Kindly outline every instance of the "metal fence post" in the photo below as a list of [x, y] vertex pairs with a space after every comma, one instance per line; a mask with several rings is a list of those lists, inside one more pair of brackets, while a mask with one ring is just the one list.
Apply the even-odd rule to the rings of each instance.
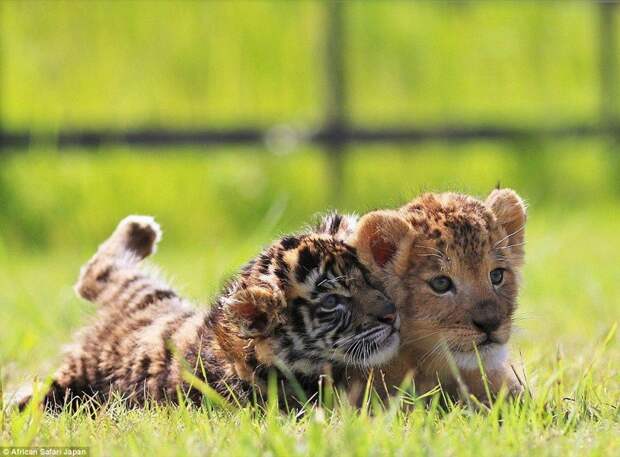
[[329, 194], [331, 202], [336, 203], [340, 201], [343, 189], [343, 170], [346, 153], [347, 119], [346, 111], [347, 105], [345, 57], [344, 56], [344, 40], [345, 36], [344, 23], [344, 3], [337, 0], [325, 2], [326, 8], [325, 61], [326, 92], [325, 149], [327, 160], [329, 183]]
[[620, 142], [620, 125], [617, 108], [618, 98], [618, 86], [619, 82], [618, 78], [616, 16], [618, 3], [614, 2], [601, 1], [598, 5], [599, 51], [600, 102], [600, 123], [602, 128], [608, 135], [608, 148], [611, 153], [612, 166], [609, 167], [612, 174], [612, 182], [615, 182], [617, 192], [620, 192], [620, 158], [617, 153]]
[[604, 128], [609, 129], [613, 129], [617, 120], [617, 114], [616, 109], [618, 93], [618, 83], [617, 52], [616, 39], [617, 41], [615, 16], [617, 4], [616, 2], [600, 2], [598, 10], [599, 22], [599, 61], [600, 83], [600, 110], [601, 122]]
[[3, 10], [4, 6], [2, 2], [0, 2], [0, 151], [3, 149], [4, 135], [3, 127], [4, 129], [3, 116], [3, 78], [5, 70], [4, 66], [4, 53], [3, 44], [4, 40], [3, 31], [4, 30], [3, 23]]

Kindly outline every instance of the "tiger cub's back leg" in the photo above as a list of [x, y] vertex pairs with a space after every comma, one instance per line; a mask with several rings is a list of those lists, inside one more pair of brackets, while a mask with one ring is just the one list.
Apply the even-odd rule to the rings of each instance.
[[[130, 292], [144, 286], [145, 280], [152, 284], [153, 280], [140, 270], [138, 265], [140, 261], [155, 252], [157, 244], [161, 238], [161, 229], [151, 216], [137, 216], [133, 215], [127, 217], [121, 221], [113, 233], [99, 248], [96, 253], [82, 268], [75, 289], [80, 296], [92, 302], [104, 305], [121, 305], [123, 292]], [[125, 293], [125, 301], [130, 297]]]
[[161, 230], [153, 218], [146, 216], [129, 216], [121, 221], [113, 233], [99, 248], [96, 253], [82, 269], [75, 288], [78, 294], [89, 301], [102, 305], [92, 326], [83, 331], [77, 341], [67, 353], [62, 365], [54, 375], [51, 387], [43, 402], [46, 409], [57, 412], [65, 405], [75, 406], [85, 398], [93, 397], [98, 401], [104, 401], [113, 385], [118, 385], [126, 363], [126, 358], [130, 356], [135, 334], [154, 320], [162, 310], [158, 305], [171, 300], [176, 302], [177, 295], [167, 284], [141, 269], [139, 262], [154, 252], [161, 237]]

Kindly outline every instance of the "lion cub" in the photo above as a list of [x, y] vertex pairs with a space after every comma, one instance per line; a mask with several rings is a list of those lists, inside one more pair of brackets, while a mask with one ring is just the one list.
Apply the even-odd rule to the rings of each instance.
[[356, 222], [338, 215], [329, 215], [317, 230], [341, 238], [356, 247], [361, 260], [383, 284], [388, 295], [396, 304], [402, 320], [401, 336], [402, 340], [398, 356], [384, 369], [385, 383], [390, 389], [401, 384], [407, 373], [413, 374], [416, 390], [423, 393], [439, 383], [454, 397], [463, 391], [462, 386], [481, 400], [488, 401], [478, 362], [478, 354], [487, 377], [491, 395], [496, 394], [503, 385], [513, 394], [518, 394], [522, 388], [509, 363], [507, 344], [511, 334], [512, 320], [516, 308], [520, 274], [524, 258], [524, 234], [526, 210], [522, 199], [511, 189], [494, 190], [484, 202], [465, 195], [450, 193], [423, 195], [398, 210], [387, 210], [368, 213]]

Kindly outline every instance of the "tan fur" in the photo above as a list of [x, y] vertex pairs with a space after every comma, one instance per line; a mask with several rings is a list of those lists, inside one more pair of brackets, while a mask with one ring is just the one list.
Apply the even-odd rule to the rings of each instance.
[[[479, 348], [491, 390], [494, 395], [504, 386], [514, 394], [522, 390], [505, 355], [507, 343], [510, 337], [524, 253], [525, 206], [519, 196], [511, 189], [494, 190], [484, 202], [459, 194], [425, 194], [396, 211], [378, 211], [367, 214], [359, 222], [350, 243], [356, 247], [360, 258], [384, 284], [388, 294], [395, 302], [402, 318], [402, 341], [398, 356], [385, 369], [386, 384], [391, 387], [400, 385], [407, 373], [413, 373], [417, 391], [427, 391], [439, 382], [452, 394], [462, 393], [463, 387], [482, 400], [487, 400], [473, 346], [483, 343], [487, 336], [472, 321], [482, 317], [499, 319], [499, 327], [490, 334], [494, 343]], [[444, 275], [452, 279], [455, 286], [454, 293], [438, 294], [428, 284], [432, 278]], [[496, 287], [490, 282], [489, 275], [494, 268], [506, 268], [503, 283]], [[456, 363], [463, 385], [455, 378], [452, 361]]]

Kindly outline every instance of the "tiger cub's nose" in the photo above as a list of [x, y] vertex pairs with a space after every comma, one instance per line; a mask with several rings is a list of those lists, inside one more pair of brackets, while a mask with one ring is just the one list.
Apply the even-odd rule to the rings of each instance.
[[389, 325], [393, 325], [397, 318], [397, 312], [396, 307], [393, 303], [388, 301], [384, 306], [380, 313], [377, 315], [377, 319], [381, 322]]

